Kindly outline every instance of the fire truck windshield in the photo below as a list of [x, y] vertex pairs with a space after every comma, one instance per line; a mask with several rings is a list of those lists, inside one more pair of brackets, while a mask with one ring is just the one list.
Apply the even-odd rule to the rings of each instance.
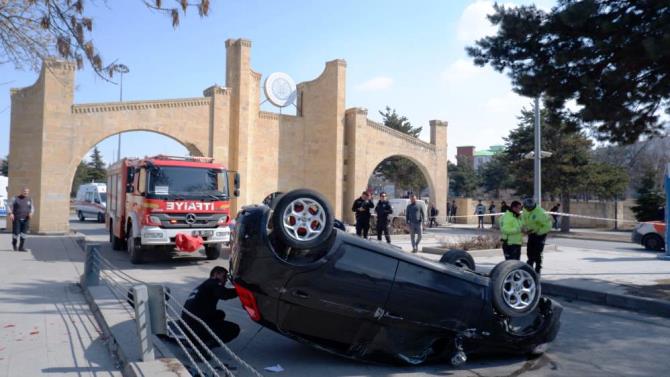
[[155, 196], [176, 196], [186, 198], [208, 198], [216, 200], [220, 200], [227, 199], [229, 195], [228, 186], [228, 179], [226, 171], [219, 169], [214, 169], [187, 167], [164, 166], [162, 167], [154, 166], [149, 169], [147, 186], [148, 188], [148, 195]]

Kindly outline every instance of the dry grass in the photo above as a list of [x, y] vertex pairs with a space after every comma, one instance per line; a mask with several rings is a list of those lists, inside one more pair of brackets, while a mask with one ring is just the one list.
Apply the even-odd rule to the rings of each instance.
[[473, 250], [496, 249], [501, 248], [501, 243], [499, 236], [485, 235], [479, 235], [471, 238], [465, 237], [459, 238], [455, 240], [443, 241], [440, 245], [441, 248], [450, 249], [455, 248], [453, 249]]

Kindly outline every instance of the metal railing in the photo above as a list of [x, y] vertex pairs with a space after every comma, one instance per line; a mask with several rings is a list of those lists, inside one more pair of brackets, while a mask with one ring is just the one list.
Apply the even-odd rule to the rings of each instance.
[[[191, 372], [198, 376], [234, 376], [230, 367], [219, 358], [209, 344], [203, 340], [191, 326], [195, 321], [215, 342], [215, 347], [220, 347], [238, 364], [254, 376], [262, 377], [262, 374], [234, 353], [203, 320], [186, 309], [171, 292], [167, 287], [142, 281], [122, 271], [102, 255], [98, 245], [91, 245], [86, 248], [86, 257], [85, 270], [81, 280], [82, 284], [85, 288], [104, 284], [136, 323], [139, 339], [139, 350], [142, 361], [153, 360], [155, 356], [152, 341], [152, 335], [166, 336], [177, 345], [191, 364]], [[185, 317], [192, 319], [191, 325], [184, 320]]]

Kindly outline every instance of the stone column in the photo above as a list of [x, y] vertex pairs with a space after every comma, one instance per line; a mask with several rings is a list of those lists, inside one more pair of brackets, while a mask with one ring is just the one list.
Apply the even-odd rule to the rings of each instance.
[[441, 214], [445, 214], [446, 210], [448, 187], [447, 154], [447, 129], [448, 121], [430, 120], [430, 143], [435, 146], [435, 170], [430, 174], [433, 178], [434, 189], [431, 193], [431, 200], [437, 207]]
[[355, 223], [354, 213], [350, 210], [353, 202], [367, 186], [368, 178], [366, 174], [365, 146], [366, 140], [362, 137], [364, 129], [367, 125], [367, 118], [368, 110], [364, 108], [351, 108], [346, 110], [345, 119], [345, 143], [346, 148], [345, 161], [345, 183], [342, 207], [343, 220], [348, 223]]
[[72, 159], [71, 136], [71, 108], [73, 99], [75, 67], [73, 63], [48, 59], [44, 62], [39, 78], [35, 84], [30, 87], [12, 91], [12, 110], [10, 132], [10, 148], [9, 195], [14, 195], [24, 186], [28, 186], [31, 190], [36, 212], [31, 222], [32, 231], [42, 233], [56, 233], [67, 232], [69, 228], [69, 195], [72, 178], [68, 169]]

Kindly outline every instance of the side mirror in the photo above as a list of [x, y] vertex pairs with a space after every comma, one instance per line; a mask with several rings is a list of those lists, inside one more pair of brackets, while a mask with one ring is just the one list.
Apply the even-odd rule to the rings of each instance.
[[[240, 186], [240, 176], [239, 172], [236, 172], [234, 176], [234, 189], [239, 192]], [[236, 196], [237, 196], [240, 194], [238, 193]]]

